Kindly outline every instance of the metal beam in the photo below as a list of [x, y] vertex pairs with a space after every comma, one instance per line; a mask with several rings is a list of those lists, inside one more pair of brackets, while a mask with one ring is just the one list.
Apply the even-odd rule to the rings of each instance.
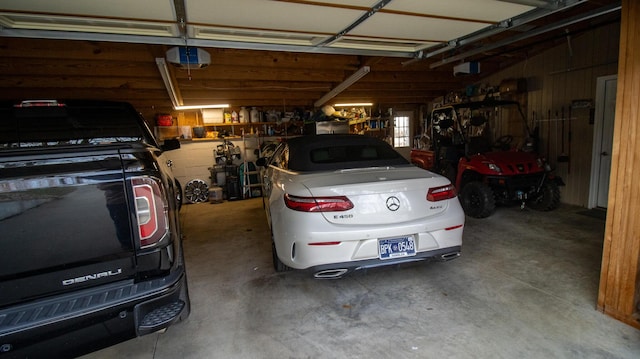
[[324, 47], [333, 43], [341, 38], [380, 10], [391, 2], [393, 0], [381, 0], [373, 6], [364, 14], [354, 22], [338, 33], [316, 44], [316, 46], [320, 47]]
[[[324, 47], [259, 43], [247, 42], [228, 41], [197, 39], [188, 39], [189, 46], [253, 50], [276, 51], [344, 55], [389, 57], [410, 58], [414, 56], [414, 52], [398, 51], [357, 49], [330, 47]], [[11, 29], [0, 27], [0, 36], [22, 38], [55, 39], [114, 42], [163, 45], [174, 46], [185, 46], [184, 38], [174, 37], [131, 35], [82, 32], [41, 30]]]
[[430, 68], [434, 68], [460, 60], [483, 52], [492, 50], [501, 47], [532, 37], [577, 23], [610, 13], [620, 11], [621, 7], [620, 3], [610, 5], [585, 13], [545, 26], [529, 31], [520, 35], [511, 37], [501, 41], [494, 42], [490, 44], [452, 56], [431, 64]]

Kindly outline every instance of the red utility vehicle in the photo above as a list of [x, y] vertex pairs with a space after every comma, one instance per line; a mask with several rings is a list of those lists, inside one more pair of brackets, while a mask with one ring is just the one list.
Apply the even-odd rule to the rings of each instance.
[[447, 176], [458, 189], [460, 201], [467, 215], [477, 218], [488, 217], [493, 213], [497, 204], [520, 203], [522, 209], [526, 206], [536, 210], [547, 211], [557, 208], [560, 202], [559, 186], [564, 185], [561, 179], [553, 175], [549, 164], [537, 154], [537, 131], [531, 132], [519, 103], [515, 101], [493, 100], [448, 104], [434, 109], [426, 125], [428, 134], [419, 140], [423, 148], [414, 148], [411, 153], [411, 162], [418, 166]]

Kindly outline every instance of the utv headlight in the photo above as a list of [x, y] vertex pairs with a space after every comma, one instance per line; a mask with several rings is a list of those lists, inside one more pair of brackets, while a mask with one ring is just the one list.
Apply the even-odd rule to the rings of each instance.
[[502, 172], [500, 167], [495, 164], [491, 163], [488, 163], [487, 165], [489, 168], [491, 170], [499, 173]]

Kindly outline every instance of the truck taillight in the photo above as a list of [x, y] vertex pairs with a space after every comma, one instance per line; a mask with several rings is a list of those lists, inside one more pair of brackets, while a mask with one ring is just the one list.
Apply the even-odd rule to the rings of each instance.
[[147, 248], [155, 245], [159, 243], [168, 231], [168, 206], [161, 190], [159, 180], [149, 177], [135, 177], [131, 179], [135, 200], [135, 208], [139, 238], [140, 242], [140, 248]]
[[16, 104], [13, 106], [17, 108], [36, 107], [63, 107], [67, 106], [63, 103], [60, 103], [56, 100], [25, 100], [18, 104]]
[[433, 202], [449, 199], [456, 197], [457, 193], [455, 188], [453, 184], [443, 186], [430, 188], [428, 191], [426, 199]]
[[353, 208], [354, 206], [352, 202], [345, 196], [321, 197], [302, 197], [285, 194], [284, 199], [286, 206], [291, 209], [304, 212], [320, 212], [341, 211], [345, 211]]

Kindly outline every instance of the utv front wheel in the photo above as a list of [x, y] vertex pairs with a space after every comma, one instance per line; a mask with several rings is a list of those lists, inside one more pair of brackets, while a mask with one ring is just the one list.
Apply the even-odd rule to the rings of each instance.
[[538, 194], [528, 202], [529, 207], [535, 210], [542, 211], [550, 211], [555, 209], [559, 207], [560, 201], [560, 191], [558, 186], [556, 182], [550, 181], [546, 181], [543, 185]]
[[490, 216], [494, 211], [496, 206], [493, 191], [487, 186], [480, 182], [470, 182], [464, 186], [460, 195], [460, 201], [465, 213], [470, 216], [476, 218], [484, 218]]

